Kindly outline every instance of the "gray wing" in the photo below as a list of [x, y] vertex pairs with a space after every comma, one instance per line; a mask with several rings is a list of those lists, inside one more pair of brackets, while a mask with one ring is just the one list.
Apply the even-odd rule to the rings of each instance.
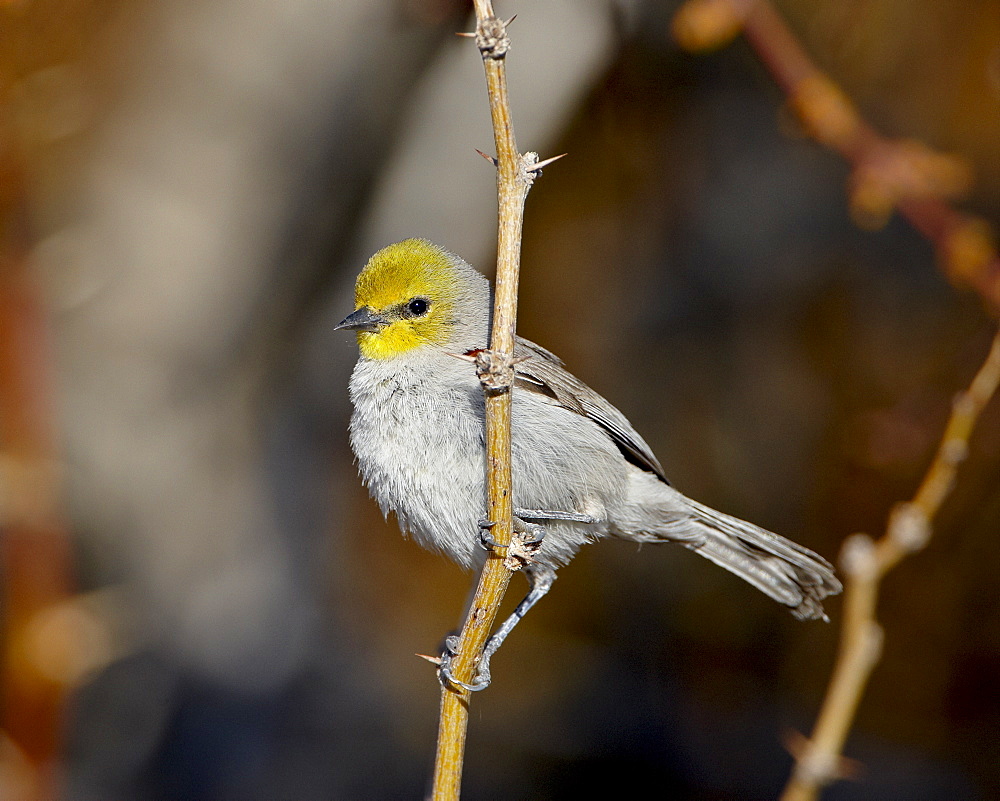
[[638, 466], [653, 473], [665, 482], [669, 484], [660, 464], [648, 445], [632, 426], [626, 417], [605, 399], [565, 369], [560, 359], [544, 348], [524, 338], [517, 337], [514, 352], [515, 359], [520, 359], [515, 366], [515, 384], [518, 388], [536, 393], [549, 401], [592, 420], [605, 430], [626, 458]]

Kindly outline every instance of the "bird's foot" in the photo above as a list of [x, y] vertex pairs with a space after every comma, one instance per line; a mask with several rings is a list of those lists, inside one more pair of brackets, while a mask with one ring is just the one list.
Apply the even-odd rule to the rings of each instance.
[[496, 521], [485, 519], [479, 520], [479, 541], [484, 550], [493, 553], [503, 550], [509, 569], [514, 570], [520, 569], [530, 562], [541, 546], [545, 535], [545, 528], [541, 524], [529, 522], [516, 515], [513, 520], [514, 535], [508, 545], [502, 545], [492, 536], [491, 531], [496, 525]]
[[438, 677], [443, 686], [448, 689], [460, 688], [472, 692], [476, 692], [486, 689], [491, 681], [489, 662], [490, 655], [484, 654], [480, 660], [475, 677], [470, 684], [459, 680], [452, 675], [451, 664], [456, 655], [460, 638], [456, 634], [445, 638], [444, 649], [441, 655], [438, 671]]
[[543, 525], [526, 520], [515, 513], [513, 520], [513, 526], [516, 540], [518, 540], [523, 547], [531, 551], [536, 551], [540, 548], [546, 534], [546, 530]]
[[498, 522], [483, 518], [478, 521], [479, 533], [479, 542], [481, 547], [488, 552], [493, 552], [503, 547], [491, 534], [491, 529], [497, 525]]
[[484, 550], [494, 553], [502, 549], [506, 551], [505, 556], [507, 567], [512, 570], [519, 570], [533, 561], [544, 540], [545, 527], [536, 521], [561, 521], [591, 524], [598, 522], [595, 517], [581, 513], [552, 510], [526, 509], [515, 509], [513, 523], [515, 535], [507, 546], [503, 546], [492, 536], [491, 531], [496, 525], [496, 521], [485, 519], [479, 519], [479, 541]]

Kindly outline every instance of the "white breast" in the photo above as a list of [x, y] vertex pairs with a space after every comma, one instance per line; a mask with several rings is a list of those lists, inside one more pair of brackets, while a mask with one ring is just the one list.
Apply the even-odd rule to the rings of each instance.
[[[411, 532], [421, 545], [444, 553], [466, 568], [479, 564], [486, 556], [479, 543], [478, 522], [486, 516], [483, 391], [471, 365], [439, 351], [386, 361], [360, 360], [349, 384], [355, 409], [351, 423], [351, 440], [363, 479], [384, 512], [394, 511], [403, 530]], [[592, 421], [523, 389], [514, 393], [512, 453], [515, 507], [563, 512], [583, 512], [597, 519], [593, 524], [549, 523], [538, 559], [556, 566], [567, 562], [583, 543], [608, 533], [607, 509], [624, 496], [626, 463], [607, 434]]]
[[481, 388], [471, 365], [437, 351], [428, 355], [389, 361], [359, 360], [349, 384], [354, 410], [350, 427], [352, 444], [363, 480], [384, 512], [394, 511], [403, 530], [411, 532], [422, 545], [443, 552], [464, 566], [472, 566], [483, 554], [477, 543], [479, 519], [485, 515], [483, 405]]

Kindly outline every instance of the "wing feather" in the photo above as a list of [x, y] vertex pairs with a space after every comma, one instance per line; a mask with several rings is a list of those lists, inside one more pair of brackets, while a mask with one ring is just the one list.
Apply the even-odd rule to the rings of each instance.
[[669, 484], [662, 467], [648, 445], [622, 413], [601, 396], [566, 370], [559, 358], [546, 349], [519, 336], [515, 345], [515, 358], [519, 360], [515, 366], [517, 388], [533, 392], [570, 411], [590, 419], [604, 429], [627, 459], [642, 468], [651, 472]]

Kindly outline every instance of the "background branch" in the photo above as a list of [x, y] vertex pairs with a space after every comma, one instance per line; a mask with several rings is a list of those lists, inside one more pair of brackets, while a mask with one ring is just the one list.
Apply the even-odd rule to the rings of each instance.
[[[512, 537], [513, 505], [511, 487], [511, 407], [512, 367], [524, 202], [533, 179], [537, 155], [530, 153], [523, 156], [517, 151], [510, 111], [504, 60], [509, 46], [505, 23], [494, 16], [491, 3], [478, 0], [475, 4], [477, 21], [476, 42], [483, 56], [497, 154], [498, 188], [498, 256], [489, 358], [480, 361], [486, 408], [486, 466], [488, 518], [496, 523], [490, 532], [502, 548]], [[475, 669], [492, 628], [515, 565], [493, 550], [487, 558], [461, 634], [451, 672], [459, 682], [472, 683]], [[433, 799], [458, 799], [460, 791], [470, 692], [460, 687], [443, 685], [433, 792]]]
[[[955, 210], [948, 202], [968, 191], [972, 173], [962, 159], [937, 153], [917, 141], [887, 139], [866, 122], [844, 92], [816, 66], [769, 0], [689, 0], [674, 17], [674, 34], [681, 44], [693, 50], [722, 46], [741, 31], [790, 102], [809, 135], [842, 156], [852, 165], [850, 200], [854, 220], [864, 227], [882, 227], [895, 208], [937, 248], [940, 269], [955, 283], [972, 287], [996, 315], [1000, 310], [1000, 260], [987, 222]], [[781, 801], [812, 801], [824, 785], [844, 775], [841, 753], [867, 682], [882, 653], [883, 630], [875, 618], [881, 580], [904, 556], [924, 548], [931, 535], [931, 522], [954, 485], [957, 468], [967, 455], [969, 436], [979, 415], [1000, 384], [1000, 337], [997, 333], [987, 358], [968, 389], [957, 397], [935, 457], [912, 501], [897, 505], [890, 517], [885, 534], [876, 542], [865, 534], [855, 534], [844, 543], [840, 565], [845, 578], [844, 612], [839, 654], [812, 737], [789, 743], [797, 762]]]
[[689, 0], [674, 18], [674, 33], [681, 45], [693, 50], [719, 47], [741, 31], [777, 84], [782, 88], [809, 135], [845, 158], [852, 166], [850, 200], [853, 217], [862, 227], [881, 228], [895, 209], [935, 246], [942, 271], [953, 283], [973, 288], [996, 316], [1000, 311], [1000, 260], [991, 228], [985, 220], [953, 209], [949, 202], [966, 193], [971, 183], [971, 171], [963, 159], [935, 152], [919, 141], [888, 139], [866, 122], [846, 94], [815, 64], [769, 0]]
[[839, 655], [812, 737], [807, 741], [793, 744], [796, 768], [782, 796], [782, 801], [812, 801], [822, 786], [843, 775], [838, 766], [839, 757], [870, 674], [880, 657], [883, 632], [876, 620], [876, 608], [881, 580], [902, 558], [923, 548], [931, 535], [931, 522], [953, 485], [958, 466], [967, 454], [969, 437], [979, 415], [1000, 384], [1000, 334], [996, 335], [985, 361], [967, 390], [957, 397], [935, 458], [911, 502], [898, 505], [891, 514], [885, 534], [875, 543], [866, 534], [855, 534], [844, 543], [841, 558], [841, 569], [846, 580], [843, 622]]

